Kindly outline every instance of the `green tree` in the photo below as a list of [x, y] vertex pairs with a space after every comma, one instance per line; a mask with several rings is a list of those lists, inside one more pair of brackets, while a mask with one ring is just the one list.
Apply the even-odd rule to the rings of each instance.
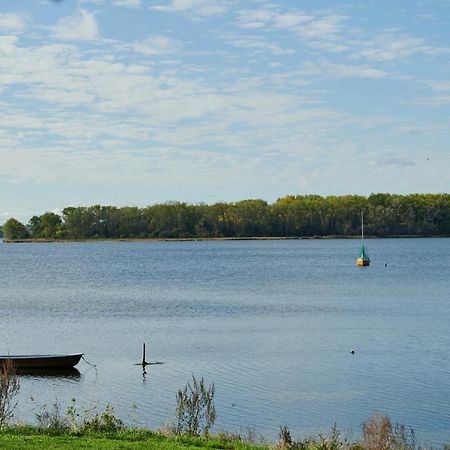
[[61, 229], [62, 221], [60, 216], [51, 212], [47, 212], [40, 216], [33, 216], [28, 223], [28, 227], [30, 231], [31, 236], [38, 239], [41, 238], [49, 239], [61, 237]]
[[[120, 207], [95, 205], [87, 207], [68, 207], [64, 209], [62, 217], [48, 212], [40, 216], [34, 216], [29, 220], [28, 228], [33, 238], [71, 238], [80, 239], [103, 238], [195, 238], [199, 237], [306, 236], [322, 236], [326, 235], [349, 236], [359, 235], [361, 227], [361, 210], [365, 213], [366, 234], [377, 236], [420, 235], [450, 235], [450, 194], [416, 194], [404, 195], [377, 193], [368, 197], [353, 195], [323, 197], [318, 195], [286, 196], [271, 204], [259, 199], [249, 199], [233, 203], [199, 204], [188, 204], [180, 202], [169, 202], [141, 208], [135, 207]], [[27, 230], [10, 224], [9, 231], [16, 236], [26, 236]]]
[[162, 204], [157, 204], [150, 207], [148, 212], [150, 217], [150, 222], [148, 226], [149, 230], [149, 234], [151, 237], [162, 238], [175, 238], [179, 237], [179, 218], [177, 213], [181, 205], [184, 205], [176, 202], [169, 202]]
[[3, 230], [4, 236], [6, 240], [15, 240], [26, 239], [30, 237], [29, 233], [26, 227], [20, 222], [14, 218], [10, 218], [3, 226]]
[[252, 200], [245, 200], [232, 204], [229, 210], [234, 231], [234, 235], [238, 237], [267, 236], [270, 232], [270, 217], [268, 205], [266, 201], [258, 199]]

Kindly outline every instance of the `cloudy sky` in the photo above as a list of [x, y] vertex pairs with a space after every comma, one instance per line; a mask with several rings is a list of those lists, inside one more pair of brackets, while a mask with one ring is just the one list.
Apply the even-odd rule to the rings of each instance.
[[373, 192], [449, 192], [450, 179], [450, 2], [444, 0], [63, 0], [0, 0], [0, 222], [11, 215], [26, 221], [30, 216], [72, 205], [108, 204], [141, 206], [171, 200], [194, 202], [233, 201], [246, 198], [263, 198], [270, 201], [287, 194], [369, 194]]

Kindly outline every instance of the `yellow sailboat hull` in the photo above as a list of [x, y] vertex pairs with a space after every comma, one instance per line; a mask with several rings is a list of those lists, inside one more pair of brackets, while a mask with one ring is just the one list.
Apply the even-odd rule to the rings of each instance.
[[370, 264], [370, 260], [365, 258], [358, 258], [356, 262], [358, 266], [369, 266]]

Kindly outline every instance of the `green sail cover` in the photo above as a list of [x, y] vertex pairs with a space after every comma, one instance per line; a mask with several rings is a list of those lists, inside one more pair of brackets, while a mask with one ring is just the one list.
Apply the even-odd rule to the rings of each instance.
[[359, 257], [363, 259], [369, 259], [369, 257], [365, 249], [364, 245], [362, 245], [360, 252], [360, 253]]

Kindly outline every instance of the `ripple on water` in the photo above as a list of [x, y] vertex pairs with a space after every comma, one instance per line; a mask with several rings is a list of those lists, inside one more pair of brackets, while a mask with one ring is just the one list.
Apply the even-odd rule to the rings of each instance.
[[[364, 271], [353, 265], [357, 243], [353, 240], [252, 242], [94, 243], [60, 245], [0, 246], [3, 353], [37, 353], [84, 352], [88, 360], [97, 364], [97, 371], [81, 362], [79, 379], [23, 377], [18, 417], [33, 418], [30, 396], [48, 404], [56, 399], [65, 404], [75, 397], [79, 406], [112, 403], [119, 414], [131, 423], [159, 427], [174, 416], [176, 391], [195, 374], [216, 383], [217, 427], [239, 432], [249, 426], [271, 439], [277, 438], [278, 426], [286, 424], [296, 433], [325, 432], [336, 421], [341, 428], [359, 433], [363, 421], [374, 412], [388, 413], [395, 420], [416, 428], [419, 438], [437, 445], [450, 440], [446, 433], [450, 420], [446, 400], [450, 391], [449, 324], [450, 316], [448, 269], [450, 261], [450, 239], [380, 240], [369, 241], [373, 265]], [[149, 367], [145, 380], [139, 367], [142, 341], [148, 343], [148, 361], [165, 361], [165, 365]]]

